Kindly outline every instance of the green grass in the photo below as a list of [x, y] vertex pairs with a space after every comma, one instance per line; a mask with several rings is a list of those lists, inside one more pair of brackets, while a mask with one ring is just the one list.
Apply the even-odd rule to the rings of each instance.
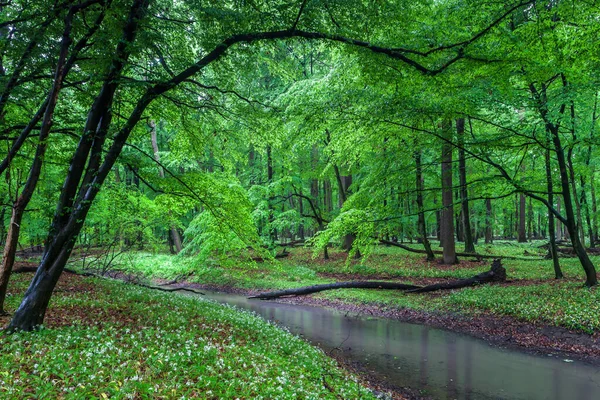
[[[518, 281], [518, 286], [496, 285], [478, 287], [434, 295], [408, 295], [398, 291], [340, 290], [324, 292], [316, 296], [356, 304], [374, 304], [386, 307], [407, 308], [442, 312], [446, 310], [468, 314], [486, 312], [511, 316], [531, 322], [541, 322], [592, 333], [600, 330], [599, 295], [597, 289], [583, 288], [584, 274], [576, 258], [561, 258], [561, 264], [566, 280], [555, 281], [551, 260], [542, 259], [545, 250], [538, 248], [543, 242], [521, 244], [503, 241], [492, 245], [481, 245], [476, 248], [479, 253], [523, 257], [527, 254], [536, 254], [531, 261], [503, 260], [509, 280]], [[465, 263], [452, 267], [441, 266], [436, 262], [425, 262], [424, 256], [393, 247], [377, 246], [367, 259], [346, 262], [345, 253], [331, 249], [331, 260], [326, 262], [313, 256], [311, 249], [300, 248], [292, 250], [292, 256], [276, 261], [261, 263], [238, 262], [226, 267], [217, 265], [195, 265], [192, 260], [166, 255], [155, 255], [139, 253], [126, 255], [125, 270], [134, 273], [141, 273], [149, 277], [171, 278], [186, 273], [192, 273], [191, 280], [207, 284], [252, 289], [279, 289], [354, 279], [392, 279], [407, 282], [424, 278], [437, 278], [456, 279], [467, 278], [489, 269], [490, 259], [480, 263]], [[592, 256], [592, 261], [600, 267], [600, 257]], [[438, 248], [438, 243], [433, 243], [434, 250]]]
[[[68, 277], [60, 283], [46, 318], [50, 328], [38, 332], [0, 335], [0, 398], [22, 399], [37, 398], [93, 399], [160, 398], [177, 399], [200, 398], [288, 398], [292, 399], [343, 398], [374, 398], [371, 394], [319, 350], [304, 341], [248, 312], [187, 296], [162, 293], [114, 281]], [[7, 306], [9, 310], [15, 308], [30, 276], [20, 274], [13, 277]]]

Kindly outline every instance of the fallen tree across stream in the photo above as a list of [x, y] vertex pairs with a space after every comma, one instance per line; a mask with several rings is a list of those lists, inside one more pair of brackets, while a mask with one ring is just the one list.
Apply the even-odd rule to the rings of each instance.
[[253, 299], [260, 299], [265, 300], [291, 296], [298, 296], [310, 294], [328, 290], [350, 288], [373, 289], [386, 289], [401, 290], [407, 293], [423, 293], [444, 290], [456, 289], [494, 282], [502, 282], [506, 280], [506, 270], [502, 265], [500, 259], [496, 259], [492, 263], [490, 270], [476, 275], [470, 278], [425, 286], [420, 286], [390, 282], [366, 281], [351, 281], [326, 284], [316, 285], [257, 294], [248, 298]]

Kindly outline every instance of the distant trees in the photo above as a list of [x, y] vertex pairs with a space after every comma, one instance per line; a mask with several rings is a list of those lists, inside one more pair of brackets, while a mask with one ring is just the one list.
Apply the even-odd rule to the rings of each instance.
[[[573, 36], [544, 23], [562, 24], [562, 13], [583, 22], [563, 26], [587, 38], [597, 17], [586, 5], [578, 5], [576, 17], [559, 3], [552, 11], [533, 1], [488, 4], [440, 2], [426, 10], [410, 2], [372, 5], [357, 1], [332, 6], [319, 2], [281, 0], [258, 5], [227, 2], [208, 8], [181, 2], [138, 0], [94, 0], [64, 3], [15, 1], [4, 4], [0, 25], [0, 133], [7, 152], [0, 165], [3, 207], [0, 215], [12, 218], [4, 232], [7, 239], [0, 277], [0, 294], [4, 290], [20, 237], [35, 220], [43, 236], [44, 250], [39, 268], [9, 328], [30, 330], [42, 324], [53, 289], [76, 245], [82, 241], [79, 233], [101, 229], [108, 216], [134, 226], [136, 237], [166, 236], [182, 254], [227, 257], [229, 250], [272, 247], [273, 242], [306, 236], [326, 256], [329, 243], [343, 244], [353, 254], [367, 253], [379, 236], [401, 241], [419, 239], [433, 259], [428, 237], [436, 233], [435, 213], [439, 211], [444, 264], [457, 263], [455, 241], [464, 239], [466, 252], [472, 252], [481, 237], [489, 244], [495, 236], [527, 238], [526, 225], [541, 238], [553, 232], [552, 218], [563, 224], [586, 273], [588, 286], [596, 284], [594, 267], [585, 252], [584, 224], [592, 241], [597, 239], [593, 133], [596, 122], [594, 63], [570, 67], [578, 51], [593, 52]], [[120, 196], [147, 213], [134, 221], [125, 209], [110, 211]], [[551, 51], [541, 43], [551, 37], [564, 54], [552, 65], [545, 65]], [[130, 238], [123, 227], [106, 232], [120, 241]], [[167, 139], [159, 145], [157, 128], [162, 122]], [[106, 185], [115, 198], [103, 198], [100, 189]], [[28, 211], [29, 202], [38, 202], [37, 210]], [[178, 229], [188, 225], [182, 240]], [[533, 199], [527, 216], [526, 198]]]

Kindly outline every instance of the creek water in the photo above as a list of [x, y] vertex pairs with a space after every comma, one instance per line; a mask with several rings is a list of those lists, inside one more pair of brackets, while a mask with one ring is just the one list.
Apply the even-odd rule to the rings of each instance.
[[252, 311], [302, 337], [326, 351], [335, 351], [344, 358], [361, 364], [374, 375], [392, 385], [419, 390], [424, 395], [436, 399], [506, 399], [595, 400], [600, 399], [600, 369], [582, 362], [566, 360], [552, 356], [539, 356], [495, 347], [482, 340], [430, 327], [387, 319], [353, 315], [325, 308], [246, 299], [244, 296], [214, 292], [206, 292], [206, 298]]

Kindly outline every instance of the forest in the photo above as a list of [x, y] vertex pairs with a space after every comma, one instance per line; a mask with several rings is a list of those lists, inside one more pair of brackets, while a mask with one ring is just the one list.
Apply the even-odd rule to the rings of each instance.
[[[13, 398], [550, 398], [595, 398], [600, 389], [595, 373], [600, 365], [600, 298], [596, 266], [600, 261], [599, 217], [596, 168], [599, 164], [600, 1], [348, 0], [0, 0], [0, 317], [0, 397]], [[500, 387], [477, 375], [480, 366], [462, 347], [479, 346], [487, 340], [491, 360], [499, 346], [511, 348], [510, 368], [495, 368]], [[465, 345], [445, 345], [442, 373], [426, 363], [437, 334], [467, 334]], [[422, 340], [411, 347], [426, 352], [411, 358], [388, 332], [409, 329], [407, 323], [423, 326]], [[361, 346], [381, 359], [402, 357], [409, 370], [394, 376], [388, 364], [373, 367], [350, 350]], [[332, 319], [320, 337], [295, 317]], [[550, 379], [558, 368], [565, 368], [562, 384], [550, 389], [533, 382]], [[383, 329], [391, 350], [367, 349]], [[355, 322], [369, 314], [382, 324], [376, 332]], [[519, 363], [544, 366], [511, 373], [506, 371]], [[465, 362], [470, 372], [457, 372]]]

